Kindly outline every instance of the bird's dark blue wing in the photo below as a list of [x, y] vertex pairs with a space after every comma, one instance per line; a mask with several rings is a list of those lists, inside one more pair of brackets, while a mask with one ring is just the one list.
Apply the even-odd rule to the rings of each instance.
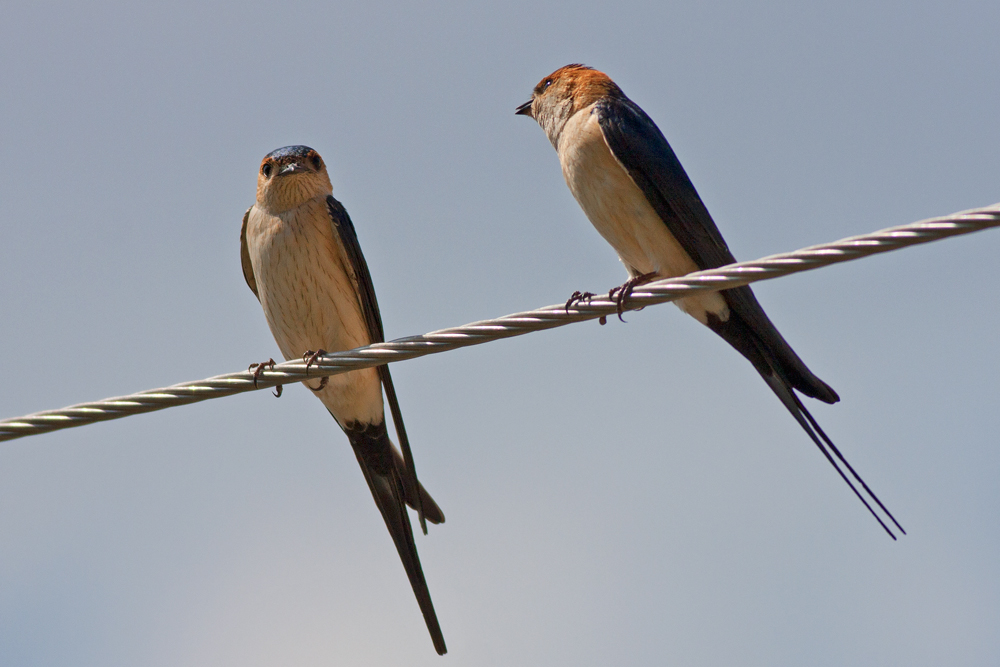
[[[641, 108], [623, 95], [605, 98], [596, 104], [595, 109], [603, 135], [612, 153], [683, 248], [701, 270], [716, 268], [736, 261], [682, 166], [660, 130]], [[849, 464], [794, 393], [792, 387], [809, 396], [831, 403], [840, 400], [835, 391], [809, 370], [772, 324], [748, 285], [721, 292], [730, 308], [730, 316], [725, 322], [709, 313], [708, 326], [749, 360], [832, 465], [890, 536], [896, 537], [835, 460], [839, 460], [873, 500], [902, 532], [901, 526]]]
[[[384, 342], [384, 333], [378, 304], [370, 273], [350, 217], [341, 203], [332, 196], [328, 196], [326, 203], [334, 229], [340, 239], [354, 275], [363, 313], [367, 326], [371, 343]], [[422, 530], [426, 534], [426, 519], [436, 524], [444, 521], [443, 514], [419, 483], [401, 413], [388, 366], [384, 365], [377, 368], [390, 408], [403, 456], [406, 472], [403, 476], [407, 502], [417, 510]]]
[[[612, 153], [643, 193], [650, 204], [682, 247], [702, 271], [736, 262], [715, 223], [669, 144], [659, 129], [643, 110], [626, 97], [606, 98], [596, 104], [595, 110], [603, 135]], [[769, 366], [783, 376], [790, 385], [807, 395], [831, 403], [839, 400], [837, 394], [809, 370], [784, 339], [767, 316], [749, 287], [740, 287], [721, 292], [736, 319], [712, 327], [764, 373]]]
[[673, 235], [701, 270], [719, 267], [736, 261], [712, 218], [674, 152], [660, 130], [642, 109], [626, 98], [606, 98], [596, 104], [595, 112], [604, 137], [613, 154], [626, 170]]
[[377, 300], [368, 266], [361, 249], [354, 226], [346, 210], [341, 203], [332, 196], [328, 196], [326, 201], [332, 224], [350, 263], [356, 283], [363, 313], [372, 343], [384, 342], [384, 332]]
[[240, 237], [241, 249], [241, 263], [244, 276], [249, 288], [259, 300], [259, 295], [257, 289], [256, 282], [250, 257], [246, 237], [248, 221], [251, 208], [246, 211], [243, 218]]
[[[377, 424], [341, 424], [355, 452], [363, 473], [396, 547], [438, 653], [443, 655], [447, 650], [419, 560], [406, 508], [407, 503], [417, 509], [424, 534], [426, 530], [425, 519], [435, 523], [444, 522], [444, 516], [417, 479], [409, 444], [388, 366], [382, 365], [376, 369], [387, 396], [403, 455], [400, 461], [387, 435], [384, 421]], [[332, 224], [350, 264], [371, 343], [384, 342], [384, 332], [373, 283], [352, 222], [344, 206], [331, 195], [325, 200]]]

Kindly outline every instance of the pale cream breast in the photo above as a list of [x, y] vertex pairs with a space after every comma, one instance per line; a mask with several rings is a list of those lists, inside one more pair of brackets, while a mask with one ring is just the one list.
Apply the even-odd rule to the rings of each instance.
[[[574, 114], [566, 123], [558, 139], [558, 152], [564, 177], [570, 190], [596, 229], [614, 248], [631, 276], [654, 273], [663, 278], [679, 276], [698, 270], [697, 265], [685, 251], [613, 154], [604, 139], [593, 104]], [[723, 320], [729, 319], [728, 305], [718, 292], [676, 301], [679, 307], [703, 323], [707, 323], [707, 313], [711, 312]]]
[[[256, 206], [251, 209], [247, 224], [247, 244], [259, 296], [269, 327], [285, 359], [300, 359], [307, 350], [342, 351], [369, 344], [368, 333], [348, 261], [330, 219], [324, 198], [320, 197], [279, 215], [268, 214]], [[381, 420], [383, 413], [381, 386], [374, 368], [329, 377], [329, 384], [317, 395], [342, 425], [353, 420], [368, 423]], [[315, 387], [319, 380], [309, 382]]]

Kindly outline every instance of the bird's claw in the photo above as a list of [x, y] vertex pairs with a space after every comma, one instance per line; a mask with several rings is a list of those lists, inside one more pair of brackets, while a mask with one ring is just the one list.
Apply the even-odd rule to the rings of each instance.
[[[309, 350], [303, 354], [303, 361], [305, 361], [307, 370], [319, 357], [326, 354], [326, 350], [320, 349], [316, 351]], [[310, 386], [306, 383], [306, 386], [314, 392], [318, 392], [324, 389], [329, 381], [328, 375], [321, 378], [319, 386], [314, 388]]]
[[[252, 364], [248, 367], [248, 371], [253, 371], [252, 379], [254, 387], [258, 388], [258, 380], [264, 369], [273, 370], [275, 363], [272, 357], [268, 361]], [[279, 384], [275, 386], [275, 392], [272, 394], [276, 397], [280, 397], [283, 390], [283, 386]]]
[[588, 301], [595, 296], [593, 293], [589, 292], [574, 291], [570, 298], [566, 301], [565, 308], [566, 312], [568, 312], [570, 308], [584, 301]]
[[634, 288], [654, 280], [657, 276], [656, 272], [649, 272], [651, 273], [642, 274], [631, 278], [621, 285], [610, 290], [608, 295], [609, 299], [615, 301], [616, 305], [617, 314], [620, 320], [624, 323], [623, 315], [624, 309], [630, 298]]
[[255, 388], [258, 388], [258, 381], [260, 376], [265, 369], [273, 370], [275, 363], [272, 357], [268, 361], [250, 364], [247, 371], [253, 371], [252, 377], [252, 381]]

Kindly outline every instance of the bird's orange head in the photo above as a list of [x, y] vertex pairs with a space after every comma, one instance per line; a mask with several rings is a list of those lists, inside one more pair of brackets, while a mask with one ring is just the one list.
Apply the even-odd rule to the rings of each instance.
[[324, 197], [332, 193], [332, 186], [323, 160], [315, 150], [306, 146], [298, 145], [281, 148], [266, 155], [262, 161], [258, 174], [257, 201], [258, 206], [275, 214], [296, 208], [317, 197]]
[[605, 73], [580, 64], [571, 64], [560, 68], [542, 79], [534, 88], [531, 99], [517, 108], [515, 113], [532, 117], [540, 124], [554, 144], [565, 122], [579, 111], [606, 97], [624, 96], [618, 87]]

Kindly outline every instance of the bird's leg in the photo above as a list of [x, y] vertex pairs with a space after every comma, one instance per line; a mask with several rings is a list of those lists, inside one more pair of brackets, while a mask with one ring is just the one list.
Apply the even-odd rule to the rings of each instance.
[[609, 291], [609, 299], [616, 302], [618, 318], [623, 322], [623, 310], [629, 299], [634, 288], [652, 281], [659, 275], [655, 271], [635, 276], [629, 279], [620, 286], [613, 288]]
[[565, 309], [568, 313], [569, 309], [579, 303], [590, 300], [595, 294], [588, 292], [574, 291], [570, 298], [566, 301]]
[[[268, 361], [259, 363], [253, 363], [248, 367], [248, 371], [253, 370], [252, 380], [255, 388], [257, 388], [259, 377], [266, 368], [269, 370], [273, 370], [275, 363], [272, 357]], [[280, 397], [282, 393], [283, 388], [280, 384], [275, 387], [274, 397]]]
[[[317, 358], [327, 353], [324, 349], [320, 349], [316, 351], [309, 350], [304, 353], [303, 359], [306, 363], [306, 369], [315, 362]], [[323, 390], [329, 381], [328, 375], [321, 378], [319, 386], [314, 388], [305, 383], [312, 391], [317, 392]]]

